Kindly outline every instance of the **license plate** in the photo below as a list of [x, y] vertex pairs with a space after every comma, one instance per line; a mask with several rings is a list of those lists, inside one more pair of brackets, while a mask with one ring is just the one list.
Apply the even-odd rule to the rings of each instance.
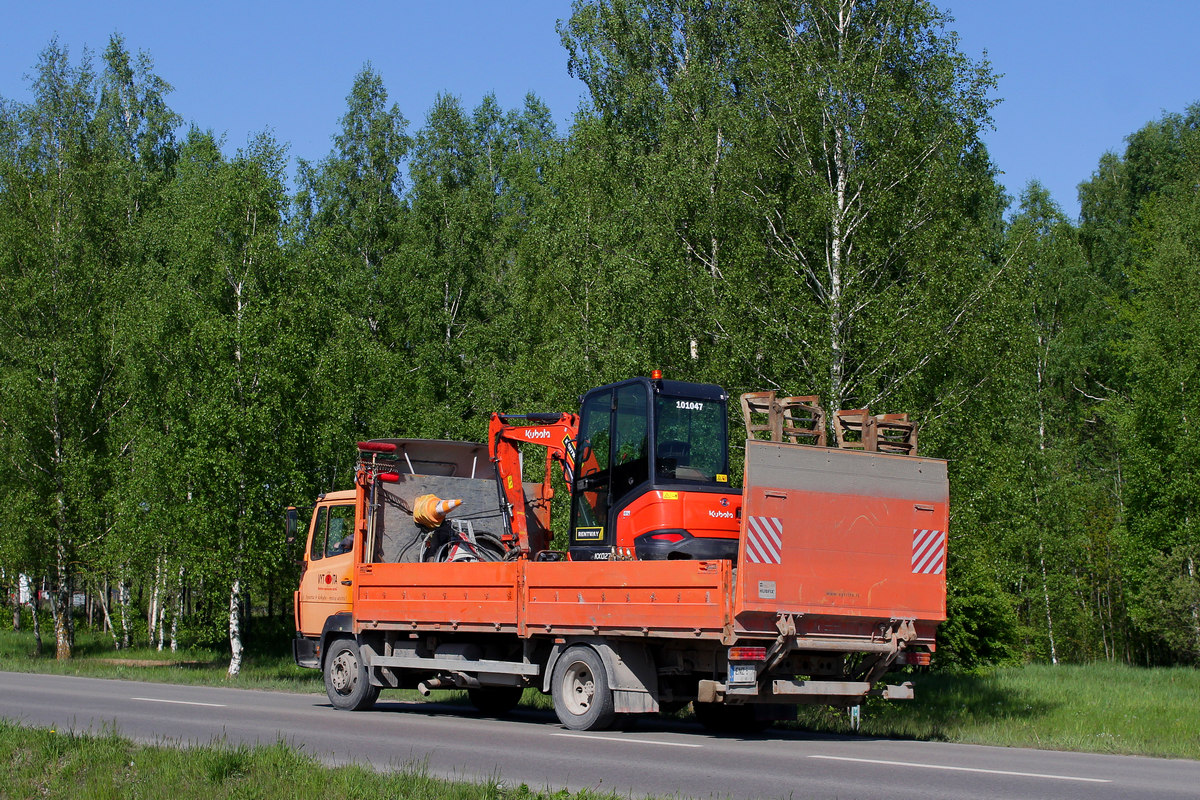
[[755, 669], [755, 665], [751, 663], [729, 663], [729, 684], [754, 684], [756, 679]]

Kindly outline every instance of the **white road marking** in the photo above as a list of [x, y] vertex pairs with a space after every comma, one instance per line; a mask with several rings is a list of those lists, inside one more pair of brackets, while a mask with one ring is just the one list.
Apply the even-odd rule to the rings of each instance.
[[219, 704], [199, 702], [193, 702], [154, 698], [140, 697], [133, 697], [130, 699], [140, 701], [197, 706], [212, 707], [226, 707], [226, 704]]
[[809, 758], [854, 762], [883, 765], [922, 768], [940, 770], [992, 774], [999, 775], [1038, 778], [1056, 780], [1100, 783], [1111, 783], [1111, 779], [1102, 779], [1082, 777], [1000, 770], [928, 764], [913, 762], [903, 762], [824, 755], [808, 755]]
[[556, 733], [552, 734], [552, 736], [587, 739], [592, 740], [602, 740], [626, 743], [646, 744], [677, 747], [692, 748], [699, 748], [703, 746], [699, 744], [679, 743], [637, 739], [584, 734]]

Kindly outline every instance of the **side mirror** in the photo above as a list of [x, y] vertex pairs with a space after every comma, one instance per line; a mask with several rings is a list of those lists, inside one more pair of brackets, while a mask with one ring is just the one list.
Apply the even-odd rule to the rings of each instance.
[[289, 545], [295, 544], [298, 525], [298, 511], [296, 507], [289, 507], [285, 510], [285, 542]]

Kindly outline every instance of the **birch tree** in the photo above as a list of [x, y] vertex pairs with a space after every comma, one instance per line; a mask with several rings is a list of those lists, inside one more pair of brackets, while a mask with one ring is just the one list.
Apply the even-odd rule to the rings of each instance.
[[588, 242], [584, 250], [568, 242], [560, 255], [561, 273], [575, 276], [576, 291], [563, 293], [580, 323], [571, 334], [584, 336], [585, 362], [601, 382], [659, 365], [675, 376], [740, 385], [758, 364], [735, 356], [752, 349], [755, 330], [745, 325], [740, 275], [761, 266], [763, 255], [736, 165], [744, 157], [749, 121], [742, 104], [746, 72], [742, 8], [739, 2], [631, 1], [576, 3], [572, 17], [560, 26], [570, 71], [587, 85], [590, 103], [576, 118], [564, 167], [558, 226], [570, 231], [569, 239]]
[[403, 163], [411, 147], [407, 121], [398, 106], [390, 102], [382, 77], [367, 64], [354, 79], [332, 151], [317, 164], [300, 161], [292, 256], [304, 270], [303, 290], [311, 296], [311, 311], [307, 316], [312, 338], [320, 343], [311, 369], [314, 383], [305, 400], [312, 413], [312, 448], [321, 471], [311, 479], [325, 489], [348, 479], [352, 463], [345, 444], [358, 438], [381, 435], [382, 408], [402, 372], [396, 362], [407, 354], [397, 338], [408, 320], [391, 316], [395, 302], [388, 281], [388, 263], [400, 247], [402, 221], [405, 215]]
[[1192, 189], [1194, 176], [1186, 192], [1152, 198], [1141, 205], [1135, 245], [1136, 265], [1131, 276], [1134, 319], [1128, 349], [1133, 380], [1130, 395], [1119, 407], [1126, 464], [1128, 523], [1133, 535], [1127, 566], [1134, 593], [1132, 613], [1154, 661], [1200, 663], [1200, 479], [1200, 400], [1200, 320], [1193, 310], [1200, 299], [1200, 206]]
[[[229, 676], [236, 676], [241, 668], [247, 588], [263, 581], [272, 552], [281, 550], [275, 537], [277, 512], [287, 501], [281, 492], [298, 470], [289, 466], [296, 457], [297, 421], [292, 402], [307, 376], [290, 318], [295, 312], [292, 274], [282, 256], [283, 152], [268, 136], [259, 136], [230, 160], [225, 159], [212, 136], [193, 130], [182, 148], [177, 173], [163, 210], [167, 247], [162, 251], [163, 291], [173, 310], [171, 332], [180, 338], [172, 353], [178, 360], [167, 377], [170, 392], [180, 397], [173, 435], [180, 446], [170, 466], [188, 488], [178, 507], [185, 512], [196, 580], [204, 582], [211, 622], [224, 618], [231, 653]], [[179, 566], [162, 564], [161, 575], [171, 575]], [[223, 591], [225, 613], [214, 613]]]
[[682, 315], [686, 326], [694, 315], [704, 321], [687, 336], [686, 363], [699, 339], [719, 344], [717, 364], [738, 364], [756, 381], [819, 392], [830, 409], [884, 401], [914, 406], [939, 399], [947, 409], [962, 403], [972, 384], [965, 380], [932, 388], [931, 377], [951, 372], [956, 343], [968, 337], [1005, 266], [998, 259], [1002, 202], [979, 131], [989, 124], [994, 78], [986, 61], [973, 62], [959, 51], [947, 17], [929, 3], [906, 0], [838, 0], [700, 3], [683, 0], [614, 0], [577, 5], [563, 32], [572, 70], [590, 87], [594, 111], [609, 138], [621, 139], [637, 203], [628, 213], [656, 212], [657, 219], [637, 221], [652, 231], [670, 231], [655, 250], [655, 262], [680, 265], [666, 276], [674, 303], [701, 287]]
[[755, 151], [765, 155], [747, 189], [760, 213], [774, 261], [785, 277], [771, 283], [781, 315], [797, 332], [791, 352], [807, 381], [822, 387], [831, 408], [871, 405], [907, 389], [962, 336], [970, 315], [987, 301], [1001, 266], [988, 262], [999, 227], [999, 199], [979, 133], [988, 123], [995, 80], [986, 61], [973, 62], [960, 52], [948, 17], [929, 3], [909, 0], [791, 0], [750, 4], [750, 107], [765, 120]]
[[71, 609], [80, 561], [102, 533], [108, 423], [117, 410], [109, 396], [117, 357], [111, 347], [112, 294], [106, 280], [116, 265], [107, 260], [103, 153], [96, 134], [95, 76], [87, 54], [74, 66], [66, 50], [53, 43], [43, 52], [32, 82], [34, 102], [10, 109], [6, 117], [9, 148], [0, 170], [0, 293], [7, 305], [0, 328], [0, 362], [4, 370], [0, 399], [0, 424], [12, 455], [25, 526], [22, 535], [32, 536], [32, 546], [48, 552], [53, 583], [52, 602], [57, 657], [64, 660], [72, 655], [74, 631]]
[[[543, 266], [529, 257], [531, 238], [544, 233], [547, 175], [553, 168], [554, 128], [548, 109], [532, 95], [521, 108], [505, 111], [490, 94], [470, 113], [455, 96], [439, 96], [415, 138], [411, 166], [410, 210], [404, 230], [405, 245], [388, 272], [395, 302], [393, 318], [406, 320], [403, 338], [414, 362], [409, 377], [416, 390], [409, 400], [425, 405], [423, 431], [425, 435], [477, 437], [486, 410], [526, 401], [527, 383], [518, 365], [527, 362], [526, 346], [545, 332], [546, 324], [530, 306], [534, 276]], [[414, 418], [419, 409], [395, 406], [399, 418]]]

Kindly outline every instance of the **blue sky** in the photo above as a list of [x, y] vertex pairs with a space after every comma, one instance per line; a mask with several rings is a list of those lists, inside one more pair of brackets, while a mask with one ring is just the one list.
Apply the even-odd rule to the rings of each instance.
[[[225, 134], [231, 150], [267, 128], [298, 157], [318, 159], [327, 154], [354, 75], [368, 60], [383, 77], [390, 94], [415, 127], [420, 125], [439, 91], [458, 95], [469, 109], [491, 90], [505, 108], [519, 105], [530, 90], [549, 105], [564, 132], [580, 101], [582, 85], [569, 77], [555, 23], [570, 14], [570, 0], [399, 2], [267, 2], [211, 0], [205, 3], [4, 0], [0, 5], [0, 97], [28, 99], [26, 76], [36, 65], [38, 54], [54, 36], [77, 58], [85, 46], [102, 53], [112, 32], [122, 33], [130, 50], [146, 50], [153, 56], [157, 72], [175, 86], [170, 105], [188, 121]], [[1078, 213], [1076, 185], [1090, 176], [1102, 152], [1123, 149], [1123, 138], [1165, 111], [1180, 111], [1200, 98], [1200, 4], [1192, 0], [1093, 1], [1073, 0], [945, 0], [939, 5], [954, 14], [962, 51], [978, 59], [986, 50], [996, 72], [1003, 74], [997, 95], [1004, 100], [994, 113], [996, 129], [985, 137], [1006, 187], [1015, 197], [1030, 178], [1041, 180], [1071, 217]]]

